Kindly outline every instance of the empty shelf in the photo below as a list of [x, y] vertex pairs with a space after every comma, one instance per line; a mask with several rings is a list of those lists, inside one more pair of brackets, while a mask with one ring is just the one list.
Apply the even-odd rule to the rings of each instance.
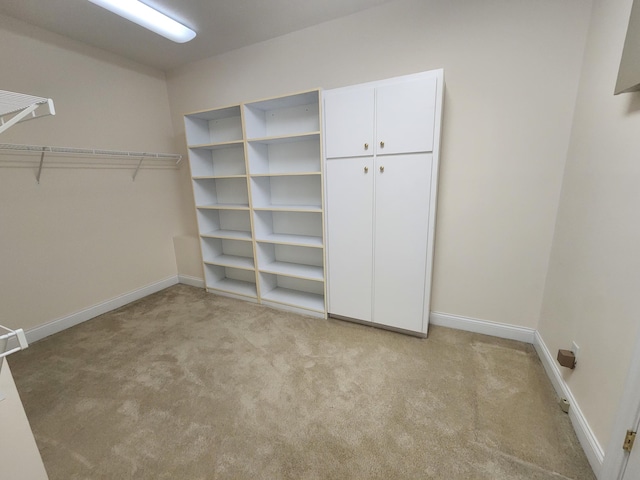
[[198, 205], [197, 208], [200, 209], [204, 209], [237, 210], [249, 210], [248, 204], [212, 204], [208, 205]]
[[323, 247], [322, 237], [301, 235], [273, 233], [261, 236], [256, 240], [259, 242], [303, 246], [321, 248]]
[[261, 295], [263, 300], [271, 302], [283, 304], [296, 307], [320, 312], [324, 312], [324, 297], [321, 295], [279, 287]]
[[214, 265], [226, 266], [230, 267], [243, 269], [248, 270], [254, 270], [254, 262], [253, 258], [234, 255], [229, 255], [223, 254], [210, 259], [205, 259], [203, 263]]
[[227, 278], [225, 278], [220, 280], [207, 283], [207, 288], [244, 296], [255, 298], [257, 298], [257, 294], [256, 285], [253, 283]]
[[267, 211], [279, 211], [286, 212], [284, 211], [297, 212], [322, 212], [321, 205], [263, 205], [261, 206], [254, 206], [254, 210]]
[[251, 241], [252, 239], [251, 232], [242, 231], [234, 230], [217, 230], [213, 231], [207, 232], [201, 234], [202, 237], [215, 238], [227, 239], [244, 240]]
[[322, 266], [317, 266], [291, 263], [287, 262], [275, 261], [264, 266], [259, 269], [262, 272], [289, 276], [312, 280], [320, 281], [324, 281], [324, 274]]

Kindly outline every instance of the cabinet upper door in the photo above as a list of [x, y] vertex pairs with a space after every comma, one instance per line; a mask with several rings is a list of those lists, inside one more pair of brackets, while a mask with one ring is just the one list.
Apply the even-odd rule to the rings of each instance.
[[352, 157], [373, 155], [374, 143], [374, 90], [372, 86], [363, 88], [328, 91], [324, 96], [325, 137], [326, 153], [326, 158]]
[[376, 153], [380, 155], [417, 152], [431, 152], [433, 148], [436, 95], [436, 78], [419, 78], [418, 79], [402, 80], [396, 83], [378, 87], [376, 91]]

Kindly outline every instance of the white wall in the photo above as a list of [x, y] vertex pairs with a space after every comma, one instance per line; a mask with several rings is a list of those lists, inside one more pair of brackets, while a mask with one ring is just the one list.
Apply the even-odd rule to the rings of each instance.
[[632, 0], [596, 0], [587, 44], [556, 226], [539, 330], [551, 353], [561, 348], [570, 348], [574, 339], [580, 347], [577, 367], [573, 372], [565, 371], [565, 378], [601, 445], [607, 447], [614, 417], [621, 395], [633, 348], [640, 326], [638, 319], [638, 287], [640, 283], [640, 224], [638, 220], [640, 165], [640, 93], [613, 96]]
[[[538, 321], [557, 205], [591, 3], [581, 0], [521, 2], [494, 0], [479, 2], [436, 0], [413, 0], [396, 2], [185, 66], [167, 74], [169, 93], [175, 132], [184, 140], [183, 113], [318, 87], [331, 88], [443, 67], [447, 85], [436, 247], [433, 310], [442, 312], [535, 328]], [[192, 199], [188, 197], [191, 228], [195, 236]], [[191, 188], [185, 171], [182, 182], [187, 193]]]
[[[175, 170], [142, 170], [134, 183], [131, 178], [133, 170], [44, 168], [40, 186], [35, 182], [35, 168], [8, 168], [10, 158], [3, 154], [0, 158], [0, 323], [10, 327], [30, 329], [177, 274], [172, 236], [185, 231], [181, 214], [180, 173]], [[6, 17], [0, 17], [0, 89], [54, 98], [57, 115], [19, 124], [0, 135], [0, 142], [139, 151], [170, 152], [175, 150], [165, 79], [163, 74]]]

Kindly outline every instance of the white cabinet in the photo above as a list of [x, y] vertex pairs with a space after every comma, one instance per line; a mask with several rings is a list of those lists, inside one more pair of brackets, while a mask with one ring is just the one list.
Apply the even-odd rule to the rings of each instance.
[[407, 330], [421, 332], [423, 325], [423, 308], [426, 277], [426, 263], [428, 240], [428, 217], [431, 183], [431, 154], [422, 153], [397, 156], [377, 157], [374, 170], [375, 184], [374, 210], [375, 214], [375, 227], [373, 241], [375, 247], [373, 261], [375, 271], [373, 295], [373, 321], [379, 323]]
[[326, 173], [327, 177], [327, 241], [329, 262], [328, 283], [329, 311], [346, 317], [372, 321], [373, 255], [373, 204], [374, 170], [372, 157], [339, 161], [327, 161]]
[[376, 151], [377, 155], [416, 152], [428, 152], [433, 150], [436, 94], [437, 89], [436, 78], [417, 77], [381, 86], [376, 89]]
[[333, 90], [325, 96], [325, 126], [326, 158], [333, 158], [378, 155], [417, 152], [428, 152], [433, 150], [436, 103], [437, 81], [436, 77], [420, 76], [412, 76], [395, 79], [389, 83], [370, 84]]
[[328, 285], [328, 312], [334, 316], [368, 322], [426, 335], [429, 315], [441, 112], [442, 108], [443, 73], [439, 70], [375, 83], [326, 91], [324, 95], [325, 118]]
[[364, 87], [356, 89], [350, 88], [331, 91], [330, 95], [324, 97], [325, 134], [326, 158], [366, 156], [372, 155], [374, 150], [374, 96], [375, 92], [373, 88]]
[[318, 316], [326, 316], [325, 295], [324, 214], [323, 167], [321, 151], [320, 91], [312, 91], [217, 109], [192, 113], [185, 116], [185, 123], [195, 203], [200, 234], [204, 273], [207, 290]]

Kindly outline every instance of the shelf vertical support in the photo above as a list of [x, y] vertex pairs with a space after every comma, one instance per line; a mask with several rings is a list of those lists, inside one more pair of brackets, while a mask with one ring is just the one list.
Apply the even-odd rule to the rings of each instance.
[[44, 159], [45, 155], [46, 147], [43, 147], [42, 150], [39, 166], [36, 178], [37, 179], [37, 183], [40, 184], [41, 173], [42, 171]]

